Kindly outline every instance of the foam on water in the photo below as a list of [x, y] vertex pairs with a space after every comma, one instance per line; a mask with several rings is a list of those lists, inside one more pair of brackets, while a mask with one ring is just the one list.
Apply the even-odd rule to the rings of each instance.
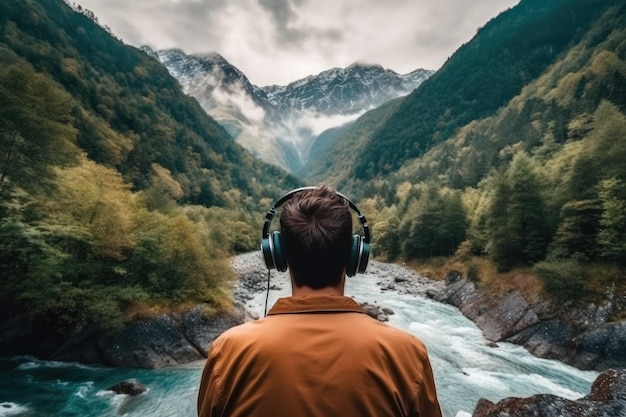
[[91, 366], [84, 364], [76, 362], [47, 361], [29, 357], [14, 357], [13, 360], [20, 360], [20, 358], [29, 358], [30, 360], [21, 363], [15, 368], [18, 370], [24, 370], [26, 371], [39, 368], [78, 368], [82, 369], [91, 370], [99, 369], [100, 367]]
[[21, 405], [11, 402], [0, 402], [0, 417], [4, 417], [15, 416], [26, 412], [29, 409], [25, 406]]
[[119, 405], [122, 401], [128, 397], [128, 395], [126, 394], [118, 394], [113, 391], [105, 389], [103, 390], [98, 390], [96, 393], [96, 397], [104, 398], [105, 399], [109, 401], [113, 404], [115, 404]]

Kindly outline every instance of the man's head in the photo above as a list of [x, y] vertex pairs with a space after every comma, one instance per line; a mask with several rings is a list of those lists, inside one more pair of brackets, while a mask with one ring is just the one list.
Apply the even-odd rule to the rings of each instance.
[[296, 286], [306, 286], [317, 289], [335, 285], [342, 279], [352, 246], [352, 218], [348, 201], [328, 186], [323, 185], [318, 188], [299, 192], [284, 205], [280, 218], [282, 245], [286, 261], [291, 271]]

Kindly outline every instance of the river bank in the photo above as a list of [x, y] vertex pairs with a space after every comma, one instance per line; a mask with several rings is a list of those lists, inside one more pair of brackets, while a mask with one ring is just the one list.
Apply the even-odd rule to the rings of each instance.
[[613, 368], [626, 368], [626, 322], [612, 322], [608, 319], [616, 309], [623, 309], [624, 300], [616, 300], [610, 296], [601, 304], [589, 303], [559, 302], [534, 294], [526, 295], [519, 291], [513, 290], [497, 294], [485, 290], [456, 271], [450, 271], [445, 279], [445, 286], [442, 291], [428, 294], [434, 300], [455, 306], [481, 329], [485, 338], [493, 343], [508, 342], [521, 345], [534, 355], [542, 358], [555, 359], [584, 370], [602, 371]]
[[[38, 360], [28, 357], [7, 357], [0, 369], [7, 401], [30, 410], [29, 416], [113, 416], [117, 415], [162, 417], [173, 415], [192, 417], [203, 356], [201, 350], [220, 331], [218, 325], [202, 315], [200, 306], [187, 313], [167, 316], [133, 324], [123, 343], [118, 339], [95, 344], [95, 338], [81, 346], [103, 346], [118, 354], [108, 353], [98, 357], [128, 360], [132, 367], [87, 365], [83, 362], [63, 362]], [[445, 417], [469, 417], [480, 399], [485, 398], [493, 404], [508, 397], [528, 397], [544, 394], [573, 401], [585, 396], [598, 375], [592, 371], [581, 371], [559, 362], [535, 358], [521, 347], [506, 343], [490, 344], [484, 338], [480, 330], [455, 307], [427, 298], [445, 290], [446, 281], [432, 281], [401, 265], [372, 262], [366, 274], [360, 274], [346, 281], [346, 294], [362, 304], [368, 303], [372, 316], [415, 334], [428, 346]], [[288, 273], [271, 272], [270, 293], [266, 293], [268, 273], [258, 252], [233, 258], [233, 267], [241, 277], [234, 291], [238, 312], [222, 318], [224, 328], [244, 320], [251, 320], [264, 314], [266, 294], [270, 307], [280, 297], [290, 293]], [[132, 398], [108, 390], [112, 385], [128, 379], [135, 379], [148, 388], [147, 392]], [[39, 400], [26, 392], [46, 392]], [[185, 365], [170, 365], [187, 361], [192, 357], [201, 357]], [[195, 339], [193, 331], [204, 334], [205, 340]], [[65, 350], [75, 354], [82, 352], [75, 343], [76, 349]], [[190, 346], [196, 346], [194, 356], [189, 355]], [[155, 358], [153, 364], [147, 364], [145, 357]], [[166, 343], [150, 340], [161, 336]], [[140, 369], [138, 365], [157, 369]], [[101, 410], [95, 413], [86, 410]]]
[[[521, 345], [534, 355], [542, 358], [557, 359], [580, 369], [601, 371], [611, 368], [626, 368], [626, 322], [616, 323], [607, 321], [612, 308], [622, 308], [618, 301], [608, 298], [605, 304], [576, 306], [559, 304], [536, 296], [531, 297], [515, 290], [496, 295], [486, 291], [456, 271], [452, 271], [442, 280], [432, 280], [405, 266], [371, 261], [366, 274], [375, 279], [381, 293], [392, 292], [422, 296], [454, 306], [480, 328], [485, 338], [495, 344], [503, 341]], [[258, 251], [233, 257], [232, 266], [240, 277], [233, 289], [235, 307], [230, 314], [211, 316], [205, 313], [208, 306], [200, 304], [183, 313], [171, 313], [127, 325], [121, 333], [112, 336], [99, 332], [96, 326], [89, 326], [82, 331], [63, 338], [53, 334], [37, 333], [37, 326], [25, 320], [4, 321], [0, 327], [0, 349], [13, 345], [22, 346], [24, 350], [9, 353], [31, 354], [44, 359], [93, 363], [124, 367], [159, 368], [204, 359], [209, 343], [223, 331], [242, 322], [258, 318], [260, 305], [265, 302], [267, 283], [267, 271]], [[277, 273], [274, 269], [270, 286], [272, 300], [289, 294], [289, 273]], [[386, 312], [376, 305], [376, 298], [363, 301], [372, 316], [386, 321]], [[348, 282], [358, 283], [359, 275]]]

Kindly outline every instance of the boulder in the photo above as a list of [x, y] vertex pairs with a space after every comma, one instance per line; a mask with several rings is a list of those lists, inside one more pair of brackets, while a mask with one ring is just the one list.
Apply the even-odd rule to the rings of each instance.
[[522, 330], [539, 322], [539, 318], [530, 307], [522, 295], [518, 291], [513, 291], [505, 296], [503, 300], [497, 304], [493, 308], [476, 318], [475, 322], [482, 331], [485, 338], [495, 342], [500, 341]]
[[109, 391], [113, 391], [117, 394], [123, 394], [127, 395], [134, 396], [141, 394], [147, 391], [147, 389], [144, 385], [140, 383], [135, 379], [131, 379], [129, 380], [123, 381], [106, 389]]
[[[371, 304], [367, 302], [362, 302], [364, 303], [360, 303], [361, 307], [365, 310], [368, 315], [382, 322], [388, 322], [388, 313], [385, 312], [386, 308], [382, 308], [379, 306]], [[391, 309], [391, 315], [393, 312]]]
[[72, 333], [50, 356], [50, 359], [58, 361], [73, 361], [85, 363], [105, 363], [103, 355], [99, 345], [100, 340], [103, 336], [101, 329], [95, 324], [89, 324], [80, 331]]
[[626, 323], [621, 323], [608, 323], [597, 327], [578, 336], [574, 342], [574, 350], [571, 355], [570, 362], [581, 369], [595, 369], [602, 370], [614, 367], [626, 367]]
[[506, 341], [522, 345], [534, 355], [538, 357], [552, 359], [558, 359], [562, 360], [567, 357], [575, 335], [574, 329], [557, 319], [552, 320], [540, 322], [506, 339]]
[[454, 278], [447, 279], [450, 274], [448, 274], [446, 281], [450, 283], [445, 285], [444, 289], [437, 294], [433, 300], [452, 305], [458, 308], [461, 308], [470, 304], [481, 298], [482, 294], [478, 290], [475, 283], [463, 278], [458, 279]]
[[604, 372], [598, 376], [592, 386], [590, 394], [578, 400], [569, 400], [557, 396], [541, 394], [526, 398], [507, 398], [495, 403], [485, 399], [480, 399], [471, 417], [525, 417], [529, 416], [542, 417], [611, 417], [626, 416], [626, 369], [612, 369]]
[[463, 278], [462, 274], [459, 271], [455, 270], [450, 270], [446, 275], [444, 281], [445, 279], [445, 285], [448, 286], [458, 281]]
[[131, 324], [125, 327], [120, 334], [114, 337], [101, 339], [99, 345], [106, 363], [114, 366], [146, 368], [159, 368], [198, 360], [204, 357], [200, 352], [184, 335], [173, 317], [164, 315], [152, 319]]
[[214, 316], [205, 314], [208, 306], [200, 303], [183, 315], [173, 313], [128, 324], [117, 334], [107, 334], [95, 325], [90, 325], [67, 338], [48, 358], [61, 361], [75, 361], [87, 363], [101, 363], [114, 366], [148, 368], [159, 368], [199, 360], [206, 357], [209, 344], [222, 332], [251, 318], [249, 313], [243, 305], [237, 304], [233, 313]]
[[238, 303], [235, 306], [233, 314], [226, 314], [215, 316], [207, 316], [206, 311], [208, 306], [204, 304], [200, 304], [191, 309], [184, 317], [182, 323], [183, 334], [202, 355], [206, 358], [209, 345], [215, 338], [228, 329], [244, 322], [250, 315], [243, 304]]
[[495, 295], [478, 287], [475, 283], [460, 275], [459, 271], [450, 271], [446, 276], [444, 288], [437, 292], [431, 292], [427, 295], [434, 300], [455, 306], [481, 329], [486, 339], [494, 342], [505, 341], [521, 345], [538, 357], [560, 360], [582, 369], [592, 369], [600, 371], [611, 368], [626, 368], [626, 323], [606, 322], [614, 302], [610, 301], [597, 305], [571, 302], [563, 304], [556, 303], [552, 300], [536, 295], [529, 301], [518, 291]]

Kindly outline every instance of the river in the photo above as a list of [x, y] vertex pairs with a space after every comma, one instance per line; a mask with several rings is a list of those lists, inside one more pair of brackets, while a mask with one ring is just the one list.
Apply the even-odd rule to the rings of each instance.
[[[381, 264], [373, 263], [368, 273], [347, 279], [345, 295], [392, 309], [395, 313], [389, 316], [389, 324], [412, 332], [423, 340], [429, 349], [440, 400], [445, 417], [469, 417], [478, 399], [482, 397], [495, 401], [509, 396], [524, 397], [540, 393], [549, 393], [574, 400], [587, 394], [597, 372], [581, 371], [557, 361], [536, 358], [519, 346], [500, 342], [497, 347], [489, 347], [478, 328], [455, 308], [418, 296], [381, 289]], [[82, 364], [43, 361], [28, 357], [0, 358], [0, 416], [41, 417], [110, 417], [117, 416], [138, 417], [195, 417], [195, 403], [202, 362], [156, 370], [124, 369]], [[133, 398], [112, 393], [105, 388], [133, 377], [150, 389], [147, 393]], [[288, 295], [289, 287], [286, 274], [277, 274], [272, 271], [272, 290], [269, 295], [269, 306], [273, 304], [278, 297]], [[247, 304], [250, 309], [263, 316], [265, 293], [257, 293]], [[245, 262], [256, 261], [256, 253], [240, 256]]]

